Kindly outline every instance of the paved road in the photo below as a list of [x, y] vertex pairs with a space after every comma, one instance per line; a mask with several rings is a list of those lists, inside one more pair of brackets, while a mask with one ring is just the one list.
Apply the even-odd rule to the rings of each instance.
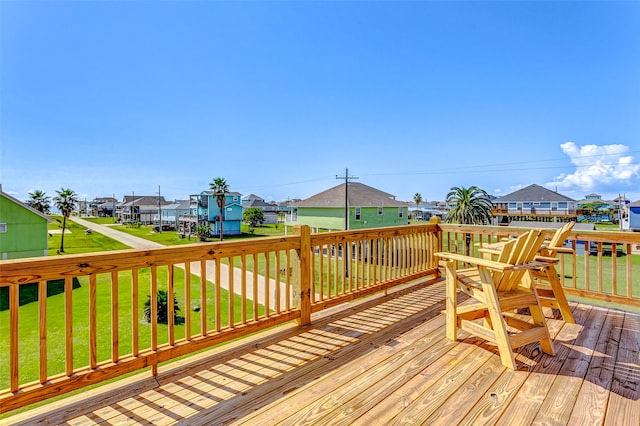
[[[144, 249], [161, 248], [166, 247], [165, 245], [134, 236], [105, 225], [97, 224], [71, 215], [69, 219], [96, 232], [107, 236], [113, 239], [121, 242], [135, 249]], [[266, 298], [265, 296], [266, 282], [264, 276], [258, 275], [258, 303], [265, 305]], [[234, 268], [233, 275], [234, 289], [234, 293], [241, 294], [242, 270], [238, 268]], [[229, 274], [227, 265], [221, 264], [220, 275], [221, 287], [228, 290], [229, 286], [229, 282], [228, 278]], [[247, 298], [253, 300], [253, 273], [247, 270], [246, 275], [247, 286], [246, 291]], [[206, 275], [208, 281], [215, 282], [215, 261], [206, 261]], [[275, 310], [275, 292], [276, 284], [275, 280], [271, 279], [269, 287], [271, 295], [270, 300], [270, 308]], [[196, 275], [200, 275], [200, 262], [193, 262], [191, 265], [191, 272]], [[284, 295], [286, 290], [286, 285], [281, 283], [281, 294]], [[281, 303], [281, 309], [285, 308], [284, 299]]]
[[81, 225], [91, 229], [94, 231], [107, 236], [115, 240], [122, 242], [132, 248], [138, 249], [161, 248], [166, 246], [162, 244], [158, 243], [122, 232], [109, 226], [98, 224], [73, 216], [72, 215], [69, 219]]

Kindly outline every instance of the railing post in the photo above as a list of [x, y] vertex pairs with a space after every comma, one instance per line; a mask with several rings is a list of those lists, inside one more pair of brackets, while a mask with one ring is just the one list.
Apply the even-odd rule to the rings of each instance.
[[[437, 230], [433, 235], [432, 244], [429, 251], [430, 265], [437, 267], [439, 262], [434, 258], [433, 253], [438, 252], [443, 252], [442, 235], [442, 230], [438, 225]], [[432, 216], [429, 220], [429, 224], [435, 224], [437, 225], [441, 223], [440, 217]]]
[[311, 251], [310, 236], [311, 234], [309, 225], [294, 225], [294, 234], [300, 236], [300, 248], [294, 252], [294, 269], [295, 301], [297, 307], [300, 309], [301, 313], [298, 323], [301, 326], [309, 325], [311, 322], [311, 276], [310, 272], [311, 268]]

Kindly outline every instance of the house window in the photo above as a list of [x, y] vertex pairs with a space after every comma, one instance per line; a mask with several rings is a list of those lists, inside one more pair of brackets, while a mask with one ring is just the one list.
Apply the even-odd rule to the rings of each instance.
[[403, 208], [401, 207], [399, 207], [398, 212], [398, 217], [401, 218], [403, 217]]
[[5, 223], [0, 223], [0, 233], [6, 233], [7, 231], [7, 224]]
[[378, 207], [378, 215], [382, 215], [383, 213], [383, 209], [382, 207]]
[[355, 220], [357, 221], [361, 220], [361, 208], [355, 208]]

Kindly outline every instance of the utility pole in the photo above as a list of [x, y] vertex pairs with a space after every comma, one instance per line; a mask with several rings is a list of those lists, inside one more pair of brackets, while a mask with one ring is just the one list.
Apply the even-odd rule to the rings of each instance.
[[336, 179], [344, 179], [345, 181], [345, 230], [349, 230], [349, 214], [348, 193], [348, 186], [349, 180], [354, 180], [359, 178], [354, 176], [349, 176], [348, 168], [346, 168], [345, 171], [345, 176], [340, 176], [336, 175]]
[[[345, 176], [340, 176], [336, 175], [336, 179], [345, 179], [345, 230], [349, 230], [349, 214], [348, 191], [348, 184], [350, 180], [358, 179], [358, 177], [353, 176], [349, 176], [348, 168], [345, 168]], [[347, 249], [346, 245], [343, 245], [343, 256], [345, 268], [345, 277], [349, 277], [349, 267], [350, 259], [347, 259]]]
[[159, 227], [159, 233], [162, 233], [162, 223], [161, 210], [160, 185], [158, 185], [158, 209]]

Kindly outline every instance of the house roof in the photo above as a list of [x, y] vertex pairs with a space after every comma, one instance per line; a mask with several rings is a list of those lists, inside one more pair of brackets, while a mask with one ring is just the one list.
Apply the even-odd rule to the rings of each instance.
[[[348, 202], [349, 206], [358, 207], [407, 207], [406, 203], [395, 200], [395, 196], [377, 189], [361, 183], [349, 182], [348, 193]], [[345, 192], [346, 184], [343, 183], [298, 202], [292, 203], [291, 207], [344, 207], [345, 203]]]
[[190, 207], [190, 200], [175, 200], [174, 203], [178, 204], [178, 209], [189, 209]]
[[629, 204], [628, 205], [628, 206], [633, 207], [639, 207], [640, 205], [640, 200], [638, 200], [633, 202]]
[[163, 209], [174, 210], [172, 209], [179, 210], [177, 209], [184, 210], [188, 210], [190, 207], [190, 201], [188, 200], [175, 200], [169, 205], [163, 206]]
[[[122, 206], [127, 206], [134, 205], [132, 206], [141, 205], [157, 205], [158, 201], [158, 196], [136, 196], [135, 198], [127, 196], [125, 196], [125, 202], [120, 204]], [[161, 195], [160, 200], [163, 206], [167, 205], [172, 204], [172, 202], [165, 200], [163, 195], [162, 197]]]
[[51, 218], [47, 215], [46, 215], [39, 211], [31, 207], [25, 203], [4, 192], [3, 192], [1, 184], [0, 185], [0, 195], [31, 212], [43, 218], [48, 222], [51, 222]]
[[264, 199], [252, 193], [242, 198], [242, 201], [245, 202], [249, 202], [255, 200], [265, 201], [264, 200]]
[[526, 187], [496, 199], [495, 202], [499, 203], [504, 202], [524, 202], [555, 201], [562, 201], [575, 202], [575, 200], [559, 193], [548, 189], [536, 184], [533, 184]]
[[266, 202], [261, 199], [253, 199], [249, 200], [244, 200], [244, 207], [250, 208], [251, 207], [273, 207], [273, 208], [277, 207], [277, 204], [271, 203]]

